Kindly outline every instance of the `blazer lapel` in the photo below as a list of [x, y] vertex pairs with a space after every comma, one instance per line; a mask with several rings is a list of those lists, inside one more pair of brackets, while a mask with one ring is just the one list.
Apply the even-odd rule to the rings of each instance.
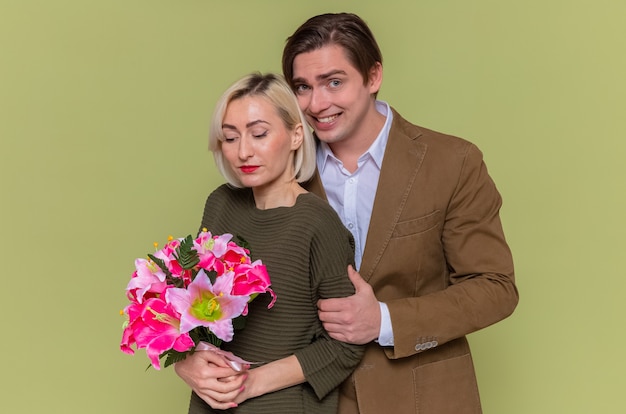
[[419, 128], [405, 121], [394, 109], [393, 114], [394, 118], [386, 147], [371, 218], [363, 257], [359, 273], [366, 280], [370, 279], [384, 252], [403, 209], [412, 186], [427, 149], [427, 145], [416, 139], [421, 135]]

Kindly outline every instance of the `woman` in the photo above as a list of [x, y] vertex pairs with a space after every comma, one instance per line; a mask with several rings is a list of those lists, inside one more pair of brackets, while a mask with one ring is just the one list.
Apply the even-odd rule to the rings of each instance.
[[317, 299], [352, 295], [354, 289], [347, 276], [347, 269], [353, 262], [353, 238], [328, 204], [299, 185], [315, 173], [315, 143], [291, 90], [281, 76], [252, 74], [238, 81], [227, 90], [218, 102], [211, 124], [209, 144], [218, 168], [228, 182], [217, 189], [208, 197], [201, 226], [214, 233], [229, 233], [241, 237], [249, 243], [253, 259], [262, 259], [267, 268], [277, 299], [275, 305], [268, 310], [269, 297], [259, 297], [251, 302], [245, 328], [236, 332], [232, 342], [222, 344], [222, 348], [246, 360], [261, 363], [243, 372], [235, 371], [215, 353], [200, 350], [176, 365], [176, 371], [193, 389], [189, 412], [196, 414], [228, 409], [238, 413], [336, 413], [337, 387], [349, 374], [361, 359], [362, 348], [331, 339], [324, 330], [317, 316]]

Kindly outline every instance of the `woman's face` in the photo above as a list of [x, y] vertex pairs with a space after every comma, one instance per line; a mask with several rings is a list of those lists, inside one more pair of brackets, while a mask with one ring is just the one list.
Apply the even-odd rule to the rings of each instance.
[[244, 186], [249, 187], [256, 191], [274, 191], [294, 181], [293, 155], [296, 149], [302, 144], [302, 126], [298, 126], [294, 131], [289, 131], [275, 109], [272, 103], [262, 97], [256, 96], [247, 96], [231, 101], [227, 106], [222, 124], [223, 141], [221, 147], [224, 158]]

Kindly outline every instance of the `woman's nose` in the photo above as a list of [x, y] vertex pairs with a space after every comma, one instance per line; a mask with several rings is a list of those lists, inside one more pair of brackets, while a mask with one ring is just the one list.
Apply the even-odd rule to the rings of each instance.
[[253, 155], [254, 151], [253, 150], [253, 146], [251, 142], [249, 142], [249, 139], [245, 137], [242, 137], [239, 141], [238, 155], [240, 159], [244, 160], [249, 158]]

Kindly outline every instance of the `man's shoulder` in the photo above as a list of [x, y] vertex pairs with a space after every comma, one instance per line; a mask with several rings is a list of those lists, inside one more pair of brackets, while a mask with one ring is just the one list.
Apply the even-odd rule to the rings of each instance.
[[396, 110], [392, 108], [393, 114], [393, 121], [390, 136], [391, 141], [400, 138], [410, 139], [426, 145], [433, 150], [437, 149], [444, 150], [454, 150], [467, 151], [469, 147], [475, 146], [473, 143], [466, 139], [453, 135], [424, 127], [413, 123], [401, 116]]

